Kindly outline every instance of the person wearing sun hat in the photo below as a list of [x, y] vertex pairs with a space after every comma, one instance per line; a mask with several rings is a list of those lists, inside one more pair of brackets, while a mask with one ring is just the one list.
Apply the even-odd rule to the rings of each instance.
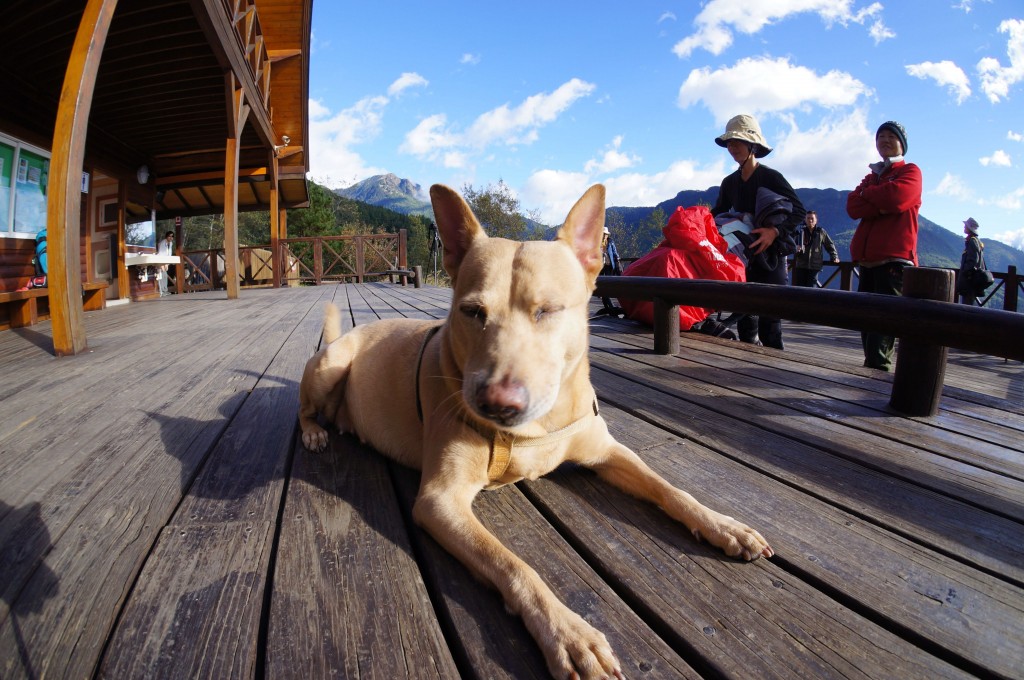
[[[758, 161], [771, 153], [773, 149], [767, 143], [755, 118], [747, 113], [733, 116], [727, 123], [725, 132], [714, 139], [717, 145], [726, 148], [739, 167], [722, 181], [716, 203], [711, 212], [714, 217], [729, 212], [756, 214], [758, 189], [763, 187], [789, 201], [792, 207], [791, 214], [776, 225], [763, 227], [754, 224], [750, 235], [756, 238], [748, 247], [754, 255], [772, 251], [779, 257], [750, 258], [747, 264], [746, 277], [748, 282], [782, 285], [787, 285], [786, 256], [796, 251], [795, 235], [804, 221], [805, 209], [792, 187], [782, 174]], [[783, 349], [781, 319], [747, 314], [739, 320], [737, 328], [741, 341]], [[770, 269], [769, 262], [773, 262], [777, 265]]]
[[983, 255], [984, 245], [978, 236], [979, 225], [975, 219], [969, 217], [964, 223], [965, 243], [960, 265], [956, 278], [956, 289], [961, 298], [963, 304], [972, 305], [976, 302], [977, 296], [984, 293], [984, 288], [980, 292], [973, 277], [975, 270], [985, 269], [984, 257]]
[[[908, 145], [906, 128], [898, 122], [890, 120], [880, 124], [875, 135], [875, 147], [882, 160], [869, 165], [870, 171], [847, 198], [847, 213], [851, 218], [859, 221], [850, 245], [852, 261], [860, 267], [858, 291], [892, 295], [902, 295], [904, 267], [917, 265], [918, 214], [922, 198], [922, 174], [917, 165], [905, 161]], [[895, 338], [877, 333], [862, 332], [862, 343], [867, 367], [888, 371], [891, 367]]]

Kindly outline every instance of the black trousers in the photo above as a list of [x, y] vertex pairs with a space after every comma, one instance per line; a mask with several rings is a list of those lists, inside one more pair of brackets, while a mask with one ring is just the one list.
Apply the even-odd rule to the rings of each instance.
[[818, 287], [818, 276], [819, 270], [815, 270], [803, 268], [794, 268], [792, 275], [792, 285], [803, 287]]
[[[752, 343], [759, 340], [765, 346], [780, 349], [784, 349], [782, 337], [782, 324], [781, 319], [759, 315], [746, 315], [737, 322], [738, 333], [741, 341]], [[787, 263], [784, 257], [780, 257], [776, 268], [770, 270], [760, 265], [758, 260], [751, 260], [746, 269], [747, 282], [777, 285], [788, 285]]]
[[[902, 294], [903, 280], [903, 271], [906, 265], [901, 263], [889, 263], [875, 267], [860, 266], [858, 292], [864, 292], [898, 296]], [[862, 344], [865, 357], [865, 366], [888, 371], [891, 367], [896, 337], [869, 332], [861, 332]]]

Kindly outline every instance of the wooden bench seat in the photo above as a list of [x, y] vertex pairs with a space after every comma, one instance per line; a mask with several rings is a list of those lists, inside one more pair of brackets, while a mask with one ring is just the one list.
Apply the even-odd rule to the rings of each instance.
[[[0, 329], [15, 328], [30, 326], [49, 317], [49, 305], [40, 308], [40, 299], [44, 300], [44, 305], [48, 300], [49, 288], [31, 288], [26, 290], [0, 291], [0, 325]], [[105, 309], [107, 282], [86, 282], [82, 284], [83, 294], [83, 307], [86, 312]]]

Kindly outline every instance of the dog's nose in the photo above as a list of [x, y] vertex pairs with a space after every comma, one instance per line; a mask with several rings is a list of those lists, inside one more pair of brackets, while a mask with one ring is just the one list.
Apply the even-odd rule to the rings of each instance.
[[527, 409], [529, 400], [528, 391], [520, 381], [505, 377], [500, 382], [483, 385], [478, 389], [476, 397], [476, 405], [479, 413], [484, 416], [499, 423], [506, 424], [515, 420]]

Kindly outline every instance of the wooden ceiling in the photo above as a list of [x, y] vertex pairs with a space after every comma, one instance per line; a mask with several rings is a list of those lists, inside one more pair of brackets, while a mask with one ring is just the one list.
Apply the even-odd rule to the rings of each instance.
[[[139, 166], [147, 165], [154, 179], [149, 182], [159, 217], [223, 212], [225, 150], [230, 114], [226, 73], [240, 73], [252, 111], [241, 134], [239, 210], [253, 210], [269, 208], [271, 154], [278, 153], [281, 207], [299, 207], [307, 203], [308, 59], [312, 0], [119, 0], [104, 48], [91, 109], [85, 164], [110, 175], [132, 180]], [[48, 150], [67, 63], [86, 0], [4, 0], [0, 25], [0, 93], [0, 128]], [[255, 5], [256, 13], [245, 15], [246, 5]], [[270, 88], [265, 103], [259, 87]]]

